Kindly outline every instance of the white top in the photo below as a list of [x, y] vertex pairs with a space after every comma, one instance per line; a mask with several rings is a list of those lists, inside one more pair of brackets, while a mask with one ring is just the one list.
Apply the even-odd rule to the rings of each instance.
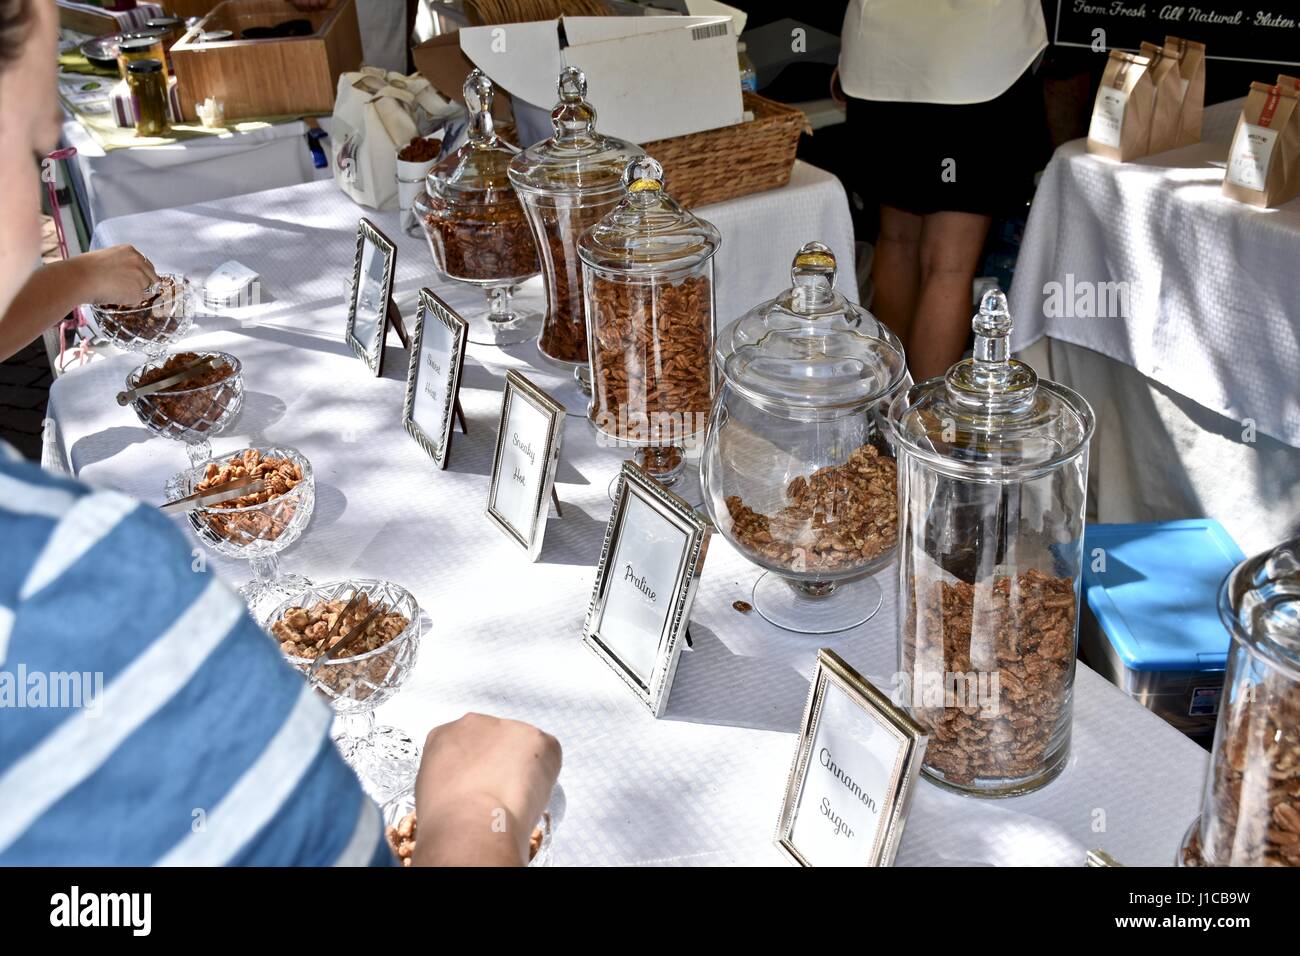
[[949, 104], [988, 102], [1008, 90], [1047, 46], [1047, 33], [1039, 0], [850, 0], [843, 27], [839, 69], [841, 86], [847, 95], [860, 99]]

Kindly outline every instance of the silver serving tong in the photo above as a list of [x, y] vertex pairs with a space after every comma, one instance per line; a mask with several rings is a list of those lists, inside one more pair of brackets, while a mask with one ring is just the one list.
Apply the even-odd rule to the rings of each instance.
[[211, 355], [192, 364], [171, 375], [151, 384], [140, 386], [118, 393], [116, 399], [119, 406], [125, 406], [134, 400], [174, 386], [188, 380], [213, 367], [215, 363], [221, 361], [219, 356]]
[[179, 514], [222, 503], [248, 495], [262, 493], [266, 488], [266, 481], [261, 478], [246, 478], [207, 492], [197, 493], [159, 505], [159, 512], [168, 515]]

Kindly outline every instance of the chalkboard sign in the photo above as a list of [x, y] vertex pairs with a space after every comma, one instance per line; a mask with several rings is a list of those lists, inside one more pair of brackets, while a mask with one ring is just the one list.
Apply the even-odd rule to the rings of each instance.
[[1191, 4], [1148, 2], [1144, 0], [1057, 0], [1053, 42], [1060, 46], [1089, 47], [1103, 52], [1112, 49], [1137, 51], [1144, 40], [1162, 44], [1167, 34], [1206, 44], [1206, 58], [1291, 66], [1300, 65], [1300, 10], [1294, 0], [1253, 0], [1249, 6], [1227, 0], [1207, 0]]

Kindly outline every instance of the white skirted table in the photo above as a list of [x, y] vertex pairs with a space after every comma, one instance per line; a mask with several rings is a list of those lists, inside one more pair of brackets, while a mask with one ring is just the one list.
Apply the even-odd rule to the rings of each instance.
[[[345, 279], [351, 268], [358, 208], [329, 188], [305, 186], [106, 223], [99, 240], [135, 243], [164, 267], [198, 273], [234, 256], [263, 273], [267, 299], [236, 320], [203, 318], [184, 346], [227, 349], [243, 361], [247, 403], [232, 432], [214, 439], [216, 451], [272, 441], [297, 447], [314, 463], [317, 507], [304, 536], [281, 555], [285, 568], [323, 582], [356, 575], [392, 579], [413, 591], [432, 622], [410, 681], [378, 714], [420, 740], [430, 727], [472, 710], [525, 719], [557, 735], [563, 745], [567, 814], [555, 837], [556, 864], [780, 864], [772, 839], [817, 647], [831, 647], [881, 687], [888, 687], [895, 667], [895, 581], [884, 571], [885, 607], [854, 631], [817, 639], [782, 631], [732, 605], [748, 598], [760, 571], [715, 536], [690, 625], [694, 648], [684, 651], [665, 716], [656, 720], [579, 640], [610, 507], [607, 488], [620, 465], [621, 453], [597, 445], [565, 376], [541, 367], [533, 346], [469, 349], [461, 396], [470, 431], [453, 439], [450, 468], [440, 473], [400, 426], [406, 361], [391, 336], [384, 378], [371, 378], [343, 341]], [[1100, 846], [1128, 865], [1167, 865], [1199, 804], [1206, 759], [1203, 751], [1081, 665], [1076, 686], [1072, 752], [1063, 775], [1035, 795], [987, 802], [920, 785], [898, 858], [898, 864], [1082, 864], [1086, 850]], [[718, 266], [719, 323], [786, 286], [792, 252], [810, 238], [828, 242], [851, 276], [852, 234], [844, 191], [830, 175], [800, 164], [788, 188], [699, 210], [724, 236]], [[531, 564], [484, 516], [501, 389], [508, 368], [518, 369], [569, 405], [557, 485], [564, 517], [551, 517], [540, 559]], [[186, 464], [181, 446], [153, 437], [112, 398], [139, 357], [119, 354], [67, 374], [54, 384], [50, 404], [71, 469], [83, 479], [159, 502], [165, 480]], [[404, 297], [424, 283], [459, 305], [477, 304], [479, 293], [450, 287], [435, 278], [423, 240], [399, 236], [394, 214], [371, 217], [399, 243], [398, 284]], [[248, 568], [213, 557], [210, 564], [236, 584], [248, 578]]]
[[1033, 202], [1010, 295], [1015, 326], [1012, 344], [1045, 374], [1081, 391], [1098, 412], [1091, 481], [1097, 520], [1109, 522], [1162, 520], [1206, 515], [1220, 520], [1248, 554], [1300, 533], [1300, 198], [1275, 209], [1259, 209], [1221, 195], [1225, 161], [1241, 100], [1208, 108], [1203, 142], [1124, 164], [1087, 154], [1082, 140], [1061, 146], [1045, 171]]

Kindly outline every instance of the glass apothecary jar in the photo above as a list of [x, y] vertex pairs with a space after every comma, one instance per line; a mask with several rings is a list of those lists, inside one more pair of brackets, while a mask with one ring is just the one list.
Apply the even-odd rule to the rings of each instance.
[[551, 113], [554, 136], [521, 152], [510, 164], [509, 175], [525, 206], [541, 258], [548, 307], [538, 344], [542, 356], [554, 363], [575, 368], [584, 382], [589, 358], [578, 242], [584, 231], [597, 223], [617, 205], [625, 193], [623, 174], [630, 160], [644, 156], [644, 151], [632, 144], [595, 132], [596, 111], [586, 100], [587, 84], [583, 72], [571, 66], [561, 72], [558, 83], [559, 101]]
[[424, 228], [436, 267], [447, 278], [483, 287], [488, 299], [487, 311], [468, 315], [470, 341], [476, 344], [511, 345], [536, 337], [541, 316], [511, 307], [512, 288], [539, 273], [540, 265], [531, 231], [506, 169], [518, 151], [496, 135], [491, 112], [494, 93], [491, 81], [477, 68], [467, 76], [464, 86], [465, 99], [472, 116], [466, 144], [434, 165], [426, 177], [426, 191], [416, 197], [411, 207]]
[[1232, 638], [1201, 815], [1194, 821], [1180, 849], [1179, 862], [1195, 866], [1300, 866], [1300, 538], [1244, 561], [1227, 576], [1219, 592], [1219, 613]]
[[722, 377], [700, 461], [705, 505], [717, 529], [746, 557], [767, 570], [754, 587], [753, 604], [766, 620], [800, 633], [829, 633], [853, 627], [872, 617], [881, 604], [881, 587], [869, 576], [891, 561], [897, 542], [897, 503], [894, 456], [886, 416], [890, 402], [908, 382], [903, 346], [889, 329], [834, 289], [837, 262], [827, 246], [816, 242], [804, 245], [793, 259], [793, 287], [729, 324], [720, 334], [715, 358]]
[[623, 178], [628, 194], [607, 216], [584, 233], [579, 241], [592, 380], [588, 417], [600, 436], [621, 445], [637, 447], [636, 461], [665, 486], [674, 483], [684, 470], [686, 450], [701, 438], [707, 426], [713, 395], [713, 258], [722, 240], [716, 227], [683, 209], [664, 192], [662, 165], [650, 158], [638, 158], [628, 163]]
[[900, 561], [899, 656], [903, 698], [913, 716], [931, 732], [922, 770], [938, 783], [979, 796], [1006, 796], [1046, 785], [1064, 766], [1068, 753], [1076, 650], [1089, 440], [1094, 428], [1094, 412], [1077, 392], [1038, 378], [1030, 367], [1008, 356], [1011, 321], [1004, 294], [994, 289], [984, 296], [974, 321], [975, 352], [940, 376], [914, 386], [896, 400], [889, 415], [899, 454]]

